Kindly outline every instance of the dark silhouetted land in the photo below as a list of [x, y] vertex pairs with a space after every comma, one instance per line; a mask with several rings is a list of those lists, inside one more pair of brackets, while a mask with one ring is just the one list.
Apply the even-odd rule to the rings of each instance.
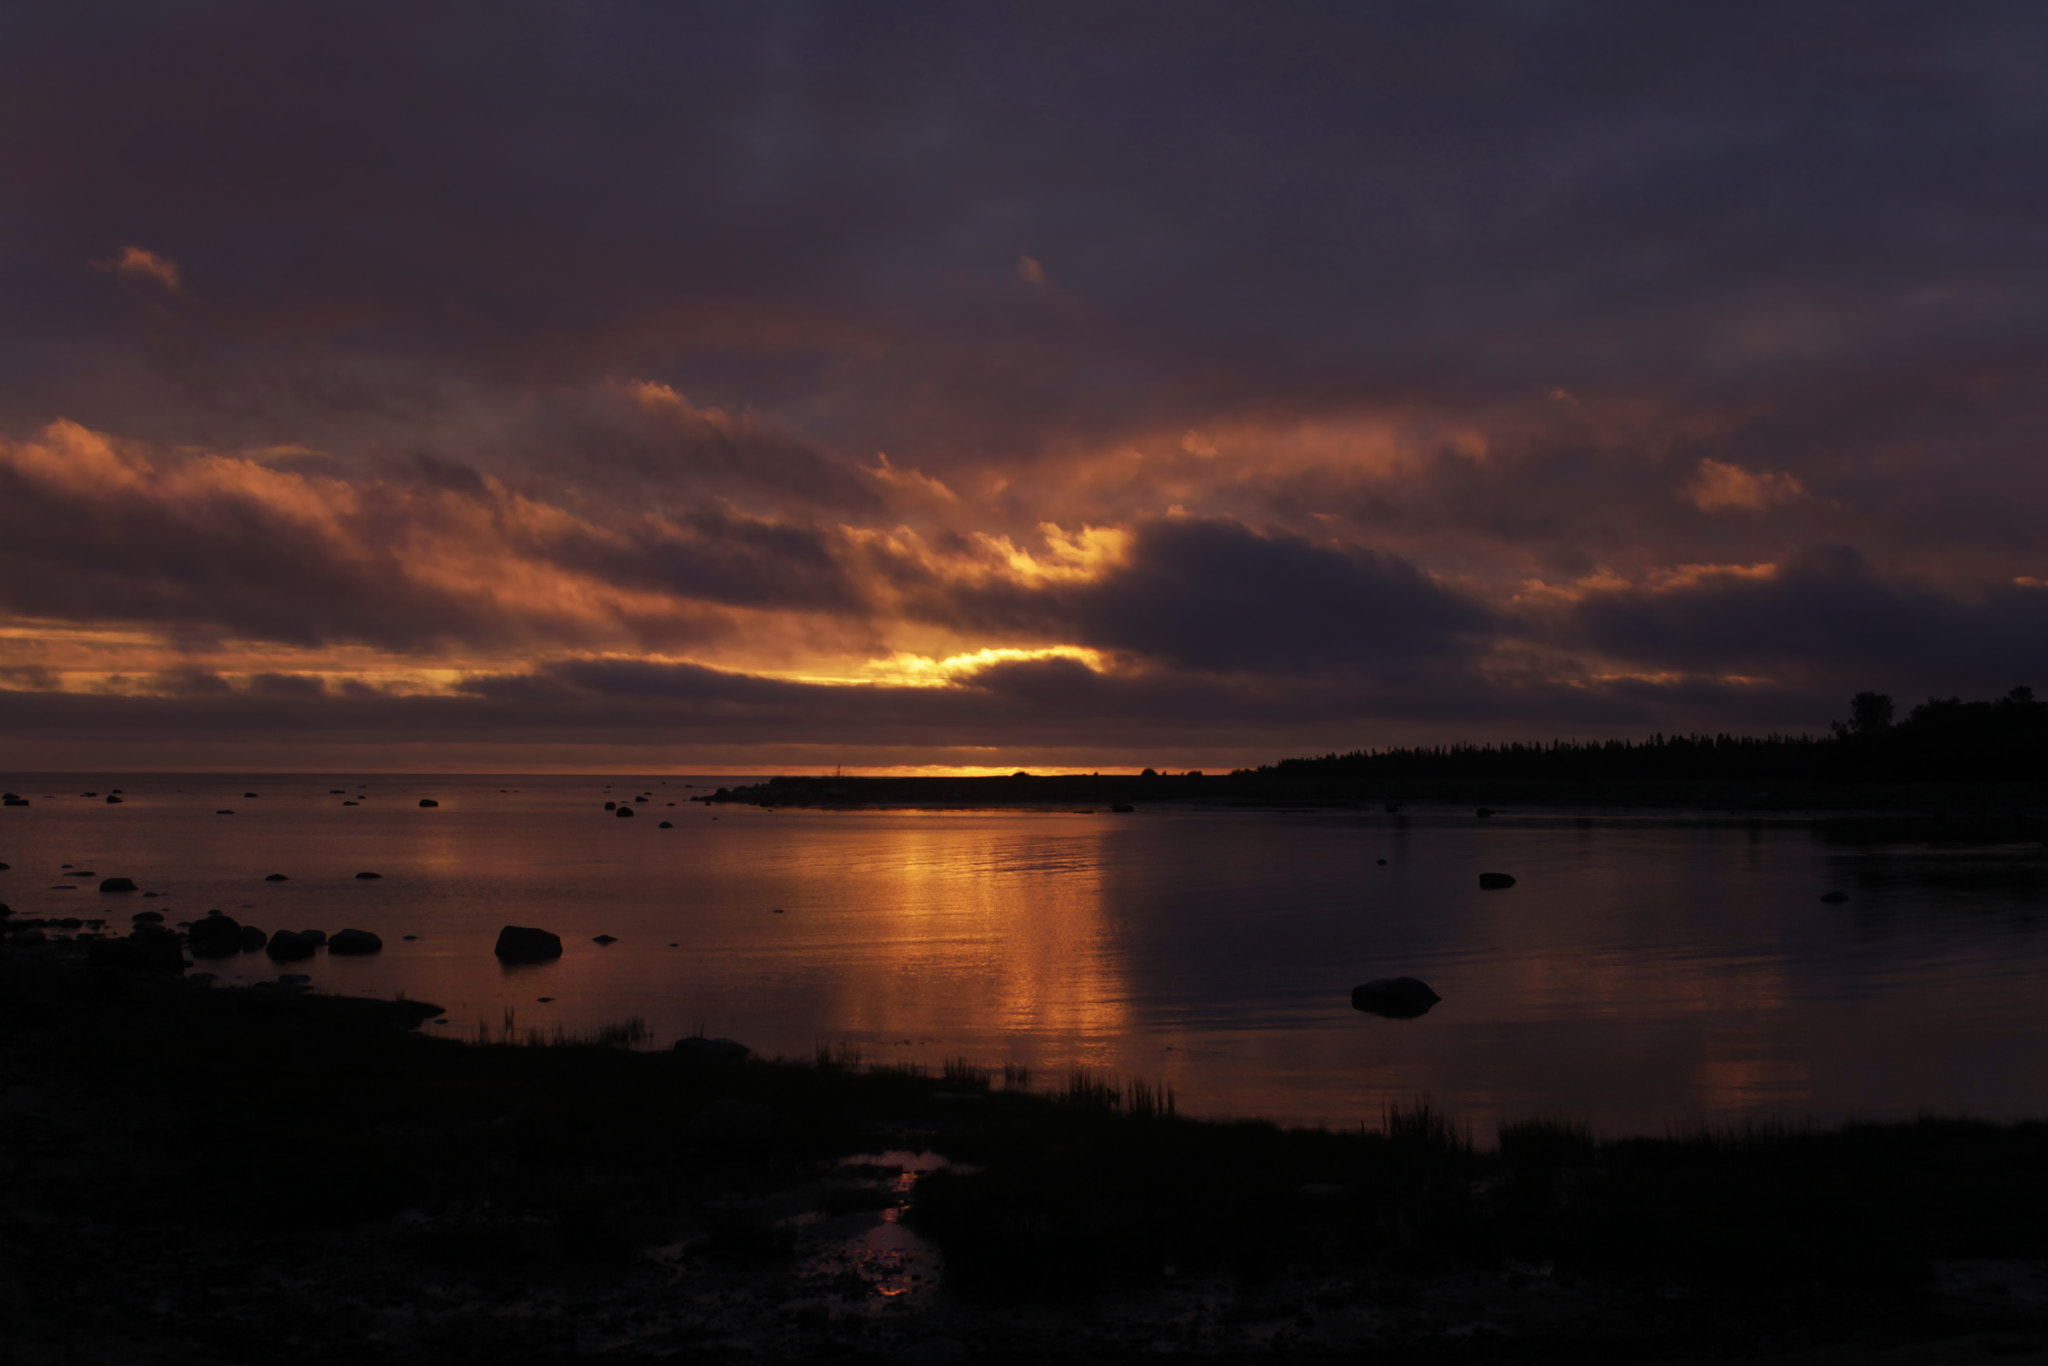
[[1392, 808], [1410, 805], [1772, 812], [1859, 811], [1967, 815], [2048, 813], [2048, 705], [2019, 688], [1996, 701], [1929, 700], [1895, 723], [1891, 698], [1864, 692], [1851, 701], [1851, 718], [1821, 736], [1653, 735], [1642, 740], [1452, 745], [1355, 751], [1288, 760], [1225, 774], [1175, 773], [939, 778], [782, 777], [698, 799], [768, 806], [920, 808], [1026, 807], [1110, 810], [1156, 804]]
[[[432, 1007], [199, 986], [170, 973], [87, 967], [77, 944], [0, 949], [1, 1279], [11, 1360], [192, 1362], [983, 1361], [1194, 1359], [1620, 1361], [1725, 1359], [1810, 1351], [1808, 1363], [2036, 1354], [2048, 1337], [2048, 1127], [1956, 1121], [1601, 1141], [1563, 1121], [1507, 1126], [1497, 1149], [1475, 1149], [1451, 1118], [1418, 1106], [1347, 1133], [1180, 1119], [1160, 1091], [1080, 1075], [1024, 1089], [964, 1062], [935, 1077], [848, 1060], [723, 1062], [720, 1049], [649, 1053], [606, 1042], [464, 1045], [415, 1031]], [[886, 1294], [873, 1265], [823, 1255], [899, 1219], [942, 1248], [945, 1267]], [[942, 1153], [960, 1165], [910, 1182], [893, 1153]]]

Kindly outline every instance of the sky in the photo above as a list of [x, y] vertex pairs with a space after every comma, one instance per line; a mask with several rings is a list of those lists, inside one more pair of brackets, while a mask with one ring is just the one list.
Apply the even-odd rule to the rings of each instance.
[[0, 744], [13, 768], [727, 772], [1221, 768], [1365, 746], [1703, 730], [1821, 732], [1863, 688], [1914, 700], [2047, 685], [2048, 12], [2033, 3], [1431, 1], [1426, 3], [622, 3], [599, 0], [98, 3], [0, 7]]

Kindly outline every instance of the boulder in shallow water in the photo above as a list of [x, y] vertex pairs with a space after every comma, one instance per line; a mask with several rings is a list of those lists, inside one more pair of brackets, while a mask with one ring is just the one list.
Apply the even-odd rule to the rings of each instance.
[[737, 1041], [727, 1038], [708, 1038], [700, 1036], [692, 1036], [676, 1040], [672, 1050], [678, 1056], [692, 1061], [715, 1064], [731, 1064], [745, 1061], [751, 1054], [750, 1048]]
[[355, 874], [354, 877], [358, 880], [377, 880], [381, 879], [381, 874], [371, 871], [363, 871]]
[[1481, 872], [1478, 879], [1479, 885], [1482, 889], [1495, 890], [1511, 888], [1516, 885], [1516, 879], [1511, 875], [1498, 872]]
[[608, 934], [601, 934], [594, 937], [591, 942], [604, 946], [617, 942], [617, 938]]
[[635, 814], [630, 805], [618, 805], [615, 811], [616, 817], [625, 818], [632, 818]]
[[1425, 983], [1416, 978], [1404, 976], [1369, 981], [1353, 988], [1350, 999], [1354, 1009], [1390, 1018], [1403, 1019], [1416, 1018], [1426, 1013], [1442, 998]]
[[130, 878], [117, 876], [102, 879], [99, 885], [99, 890], [104, 893], [116, 893], [133, 892], [138, 890], [136, 883]]
[[242, 952], [251, 952], [265, 948], [269, 937], [266, 932], [255, 926], [245, 924], [240, 927], [238, 943]]
[[191, 924], [188, 933], [188, 942], [195, 955], [222, 956], [238, 952], [242, 946], [242, 926], [234, 919], [223, 914], [213, 914]]
[[670, 829], [674, 828], [673, 823], [665, 820], [659, 823], [658, 828], [665, 829]]
[[502, 927], [493, 951], [501, 961], [518, 963], [537, 962], [560, 957], [563, 951], [561, 939], [555, 934], [542, 929], [509, 925]]
[[311, 957], [318, 946], [306, 936], [295, 932], [282, 930], [270, 936], [265, 946], [266, 953], [275, 961], [291, 961]]
[[273, 873], [265, 877], [266, 882], [282, 882], [290, 880], [287, 875], [280, 873]]
[[324, 931], [313, 929], [303, 929], [299, 934], [317, 947], [327, 945], [328, 937]]
[[438, 801], [433, 799], [423, 798], [418, 803], [419, 808], [434, 808], [438, 807]]
[[328, 941], [327, 945], [330, 955], [364, 955], [380, 952], [383, 946], [381, 938], [374, 933], [358, 929], [346, 928], [336, 932]]

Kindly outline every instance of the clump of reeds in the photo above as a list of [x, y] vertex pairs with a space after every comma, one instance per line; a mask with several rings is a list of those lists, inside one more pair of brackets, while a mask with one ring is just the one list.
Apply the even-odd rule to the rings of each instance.
[[1501, 1160], [1510, 1169], [1522, 1172], [1553, 1172], [1581, 1165], [1590, 1161], [1597, 1155], [1598, 1145], [1590, 1126], [1562, 1118], [1535, 1118], [1501, 1123], [1498, 1133], [1498, 1149]]
[[601, 1046], [630, 1048], [648, 1040], [652, 1033], [643, 1017], [632, 1016], [623, 1022], [613, 1023], [602, 1026], [590, 1037], [590, 1042]]
[[1460, 1154], [1472, 1152], [1469, 1132], [1461, 1129], [1448, 1113], [1438, 1109], [1426, 1097], [1388, 1106], [1384, 1109], [1381, 1131], [1388, 1141], [1400, 1147]]
[[1024, 1090], [1028, 1088], [1031, 1073], [1027, 1066], [1006, 1060], [1002, 1066], [1003, 1083], [1006, 1090]]
[[1120, 1107], [1122, 1099], [1121, 1089], [1111, 1080], [1098, 1077], [1085, 1068], [1076, 1068], [1069, 1075], [1064, 1089], [1055, 1096], [1069, 1106], [1113, 1112]]
[[976, 1064], [965, 1058], [952, 1058], [943, 1063], [942, 1079], [946, 1086], [952, 1090], [985, 1092], [990, 1088], [992, 1077], [991, 1069]]
[[1155, 1086], [1141, 1079], [1133, 1079], [1126, 1089], [1125, 1113], [1135, 1119], [1172, 1119], [1176, 1112], [1176, 1097], [1172, 1086], [1163, 1082]]
[[1173, 1118], [1176, 1112], [1176, 1098], [1172, 1087], [1162, 1082], [1155, 1085], [1139, 1079], [1122, 1084], [1112, 1078], [1097, 1075], [1084, 1068], [1077, 1068], [1069, 1074], [1065, 1087], [1054, 1095], [1061, 1103], [1078, 1108], [1121, 1114], [1140, 1119]]
[[848, 1041], [842, 1041], [836, 1044], [821, 1043], [815, 1046], [814, 1063], [817, 1070], [824, 1072], [841, 1072], [859, 1070], [864, 1060], [864, 1052], [862, 1048]]

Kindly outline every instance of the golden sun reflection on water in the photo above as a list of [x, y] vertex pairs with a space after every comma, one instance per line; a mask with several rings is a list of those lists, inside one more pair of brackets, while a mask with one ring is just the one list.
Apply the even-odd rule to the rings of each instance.
[[1105, 904], [1100, 830], [1023, 835], [1008, 823], [986, 824], [969, 820], [914, 821], [871, 832], [860, 854], [840, 870], [859, 884], [876, 920], [875, 933], [893, 942], [897, 972], [865, 975], [844, 1005], [853, 1029], [957, 1036], [966, 1012], [1009, 1035], [1054, 1034], [1081, 1040], [1108, 1040], [1129, 1028], [1128, 990], [1120, 978]]

